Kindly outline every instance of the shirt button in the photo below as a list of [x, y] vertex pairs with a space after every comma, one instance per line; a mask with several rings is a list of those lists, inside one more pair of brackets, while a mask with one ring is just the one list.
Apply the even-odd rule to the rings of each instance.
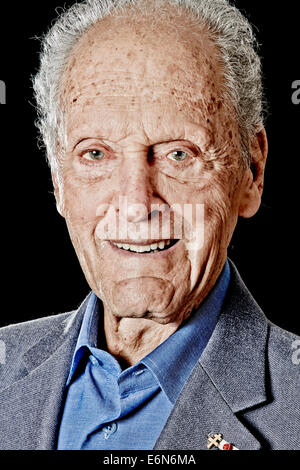
[[113, 422], [106, 426], [102, 429], [104, 433], [104, 438], [107, 439], [114, 433], [116, 432], [117, 428], [117, 423]]
[[93, 356], [91, 354], [90, 359], [90, 360], [93, 365], [97, 365], [98, 363], [97, 359]]

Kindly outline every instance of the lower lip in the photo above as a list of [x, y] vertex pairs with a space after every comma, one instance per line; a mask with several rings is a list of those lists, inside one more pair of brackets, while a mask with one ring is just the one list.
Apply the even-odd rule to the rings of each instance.
[[169, 248], [155, 252], [149, 252], [139, 253], [119, 248], [110, 241], [109, 240], [109, 244], [112, 248], [114, 250], [120, 254], [124, 256], [128, 256], [132, 257], [133, 256], [137, 258], [146, 257], [148, 258], [159, 257], [159, 258], [167, 256], [170, 254], [181, 244], [182, 240], [178, 240], [174, 245]]

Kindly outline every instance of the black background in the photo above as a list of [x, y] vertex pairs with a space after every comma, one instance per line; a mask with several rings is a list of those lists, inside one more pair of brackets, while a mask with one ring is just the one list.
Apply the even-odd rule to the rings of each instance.
[[[38, 149], [36, 140], [37, 134], [34, 124], [35, 114], [30, 76], [37, 70], [39, 44], [35, 37], [42, 35], [56, 16], [56, 8], [74, 2], [42, 1], [29, 0], [18, 4], [11, 2], [1, 6], [1, 42], [0, 79], [5, 81], [7, 90], [7, 104], [0, 106], [2, 213], [2, 254], [1, 258], [2, 286], [0, 326], [74, 309], [78, 306], [89, 290], [69, 238], [64, 221], [56, 211], [50, 173], [42, 151]], [[299, 140], [300, 106], [292, 105], [292, 82], [300, 78], [299, 51], [300, 3], [296, 0], [283, 3], [239, 0], [236, 4], [256, 27], [256, 33], [261, 44], [263, 63], [265, 92], [269, 107], [266, 125], [269, 141], [269, 153], [262, 207], [254, 218], [240, 221], [236, 230], [229, 253], [250, 290], [270, 320], [286, 329], [300, 334], [300, 319], [298, 303], [299, 256], [298, 193], [300, 185], [299, 176]]]

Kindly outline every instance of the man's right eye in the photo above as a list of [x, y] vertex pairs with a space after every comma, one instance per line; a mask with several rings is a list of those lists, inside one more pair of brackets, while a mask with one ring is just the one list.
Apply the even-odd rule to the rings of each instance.
[[82, 154], [82, 158], [89, 161], [98, 161], [102, 160], [104, 156], [104, 152], [100, 150], [91, 150]]

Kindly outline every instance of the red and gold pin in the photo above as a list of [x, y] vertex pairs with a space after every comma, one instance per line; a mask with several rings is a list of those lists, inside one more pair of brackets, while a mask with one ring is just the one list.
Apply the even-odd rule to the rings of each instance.
[[220, 450], [238, 450], [238, 448], [234, 446], [230, 443], [223, 439], [223, 435], [221, 433], [217, 433], [215, 434], [209, 435], [208, 438], [207, 448], [210, 449], [214, 447], [218, 448]]

